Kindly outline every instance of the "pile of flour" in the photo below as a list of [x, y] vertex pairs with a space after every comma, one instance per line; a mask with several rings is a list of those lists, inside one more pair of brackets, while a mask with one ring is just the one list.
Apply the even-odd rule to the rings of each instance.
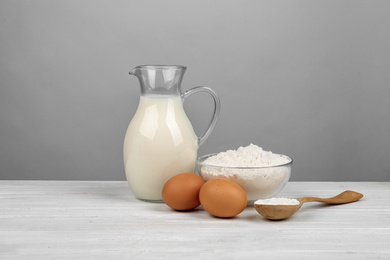
[[227, 167], [266, 167], [280, 165], [285, 164], [289, 162], [288, 158], [278, 154], [275, 154], [270, 151], [265, 151], [260, 147], [251, 143], [248, 147], [240, 147], [236, 150], [227, 150], [226, 152], [222, 152], [214, 156], [210, 157], [203, 162], [206, 164]]
[[264, 205], [299, 205], [300, 203], [297, 199], [281, 198], [271, 198], [269, 199], [262, 199], [255, 201], [255, 204]]
[[[291, 161], [291, 159], [283, 155], [275, 154], [270, 151], [266, 151], [254, 144], [244, 147], [240, 147], [236, 150], [229, 150], [210, 157], [203, 162], [204, 164], [209, 165], [227, 167], [265, 167], [263, 168], [250, 168], [246, 169], [234, 168], [225, 168], [202, 166], [201, 169], [202, 177], [206, 179], [221, 178], [229, 179], [240, 185], [245, 191], [250, 202], [258, 199], [272, 196], [280, 190], [289, 179], [291, 171], [291, 165], [284, 165]], [[280, 165], [279, 167], [269, 167], [272, 166], [277, 166]]]

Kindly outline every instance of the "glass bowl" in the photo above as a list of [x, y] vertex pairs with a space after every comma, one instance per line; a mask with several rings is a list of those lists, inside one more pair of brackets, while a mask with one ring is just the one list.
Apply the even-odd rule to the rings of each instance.
[[198, 158], [197, 163], [197, 173], [206, 181], [217, 178], [224, 178], [233, 181], [242, 187], [246, 193], [248, 201], [248, 205], [252, 205], [256, 200], [260, 199], [269, 198], [275, 195], [281, 191], [289, 180], [291, 173], [293, 160], [289, 156], [278, 154], [278, 155], [286, 159], [286, 163], [277, 165], [261, 167], [227, 167], [205, 164], [204, 161], [210, 157], [217, 154], [208, 154]]

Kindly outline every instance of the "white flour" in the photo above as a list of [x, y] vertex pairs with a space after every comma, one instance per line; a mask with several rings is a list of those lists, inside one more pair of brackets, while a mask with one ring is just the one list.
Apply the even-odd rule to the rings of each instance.
[[259, 200], [255, 201], [255, 204], [266, 205], [299, 205], [299, 201], [297, 199], [281, 198], [271, 198], [269, 199]]
[[[262, 198], [270, 197], [278, 192], [283, 187], [290, 177], [291, 169], [291, 164], [285, 165], [291, 161], [291, 159], [285, 156], [273, 153], [269, 151], [265, 151], [260, 147], [251, 143], [248, 147], [241, 147], [236, 150], [229, 150], [208, 158], [203, 163], [208, 165], [228, 167], [263, 167], [261, 168], [251, 168], [245, 169], [212, 167], [204, 166], [201, 169], [202, 175], [206, 180], [214, 178], [224, 178], [232, 180], [241, 186], [245, 191], [249, 201], [253, 201]], [[278, 165], [282, 165], [278, 167], [269, 167], [272, 166], [277, 166]]]
[[227, 167], [263, 167], [279, 165], [284, 164], [289, 162], [289, 159], [278, 154], [275, 154], [270, 151], [265, 151], [260, 147], [251, 143], [248, 147], [240, 147], [236, 150], [229, 150], [225, 152], [222, 152], [214, 156], [210, 157], [203, 162], [206, 164]]

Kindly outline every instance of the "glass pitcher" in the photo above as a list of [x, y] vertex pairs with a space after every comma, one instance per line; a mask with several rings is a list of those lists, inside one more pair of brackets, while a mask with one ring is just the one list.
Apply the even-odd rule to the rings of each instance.
[[[138, 78], [141, 89], [141, 94], [137, 110], [128, 127], [124, 141], [124, 165], [127, 180], [131, 190], [138, 199], [149, 201], [162, 201], [161, 191], [166, 181], [177, 174], [195, 171], [198, 147], [203, 144], [213, 129], [218, 119], [220, 108], [220, 102], [218, 96], [212, 89], [205, 87], [195, 87], [185, 92], [181, 92], [181, 84], [186, 66], [157, 65], [136, 66], [130, 73]], [[214, 112], [208, 127], [202, 137], [197, 137], [188, 118], [183, 110], [183, 101], [191, 95], [201, 91], [208, 92], [214, 99]]]

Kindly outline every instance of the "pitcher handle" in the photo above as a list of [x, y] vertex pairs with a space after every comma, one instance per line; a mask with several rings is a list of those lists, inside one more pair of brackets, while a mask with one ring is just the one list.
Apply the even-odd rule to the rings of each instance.
[[181, 94], [181, 98], [184, 100], [191, 95], [198, 92], [206, 92], [212, 96], [214, 101], [214, 110], [213, 115], [205, 133], [200, 137], [198, 137], [198, 144], [200, 147], [209, 136], [214, 128], [217, 122], [219, 116], [220, 110], [220, 100], [215, 91], [214, 92], [211, 88], [200, 86], [191, 89]]

